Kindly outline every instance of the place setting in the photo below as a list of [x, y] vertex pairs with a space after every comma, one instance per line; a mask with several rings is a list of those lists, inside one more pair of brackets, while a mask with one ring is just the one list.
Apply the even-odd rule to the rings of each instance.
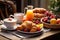
[[[7, 33], [7, 32], [12, 34], [16, 36], [20, 35], [19, 36], [19, 37], [22, 36], [28, 37], [27, 38], [38, 36], [42, 34], [43, 34], [43, 24], [35, 24], [34, 22], [30, 21], [29, 22], [30, 18], [29, 20], [25, 21], [24, 17], [25, 19], [25, 15], [22, 13], [15, 13], [14, 15], [10, 15], [9, 18], [4, 19], [3, 22], [5, 22], [1, 25], [2, 29], [1, 27], [1, 32], [3, 32]], [[32, 14], [32, 17], [31, 18], [34, 16]], [[27, 13], [27, 15], [28, 15], [28, 14]], [[22, 18], [23, 18], [23, 19], [22, 20]], [[31, 19], [31, 20], [32, 20], [33, 19]], [[41, 26], [41, 27], [40, 28], [40, 26]], [[27, 35], [28, 36], [26, 36], [26, 35]]]
[[47, 1], [43, 0], [1, 0], [0, 3], [0, 40], [59, 40], [60, 39], [59, 35], [60, 37], [60, 1], [58, 0], [45, 0]]
[[22, 38], [32, 38], [43, 35], [44, 33], [48, 32], [53, 29], [55, 29], [55, 30], [59, 28], [58, 26], [60, 25], [60, 23], [59, 25], [60, 20], [57, 16], [50, 11], [46, 10], [48, 9], [42, 8], [36, 8], [32, 9], [28, 9], [25, 14], [23, 13], [14, 13], [14, 15], [10, 15], [9, 18], [4, 19], [3, 21], [4, 23], [0, 26], [2, 26], [1, 31], [3, 32], [7, 32], [17, 37]]

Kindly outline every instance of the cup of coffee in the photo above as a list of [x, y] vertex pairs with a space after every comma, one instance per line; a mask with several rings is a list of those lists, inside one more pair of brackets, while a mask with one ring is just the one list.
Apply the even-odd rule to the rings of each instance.
[[9, 29], [14, 29], [14, 25], [15, 27], [16, 25], [17, 20], [12, 18], [8, 18], [4, 19], [4, 25]]
[[17, 23], [21, 23], [24, 16], [24, 14], [22, 13], [14, 13], [14, 19], [18, 20], [17, 21]]

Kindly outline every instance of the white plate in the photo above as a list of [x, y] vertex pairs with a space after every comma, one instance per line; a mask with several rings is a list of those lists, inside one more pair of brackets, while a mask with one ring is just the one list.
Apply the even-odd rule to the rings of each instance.
[[18, 25], [15, 25], [13, 29], [8, 29], [5, 25], [1, 25], [1, 29], [2, 28], [6, 30], [15, 30], [16, 29]]

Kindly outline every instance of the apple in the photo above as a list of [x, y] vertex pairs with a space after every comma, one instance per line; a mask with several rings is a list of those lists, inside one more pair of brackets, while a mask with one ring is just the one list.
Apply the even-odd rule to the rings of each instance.
[[53, 13], [49, 13], [48, 16], [55, 15]]
[[54, 16], [56, 15], [51, 15], [50, 17], [51, 19], [56, 17]]
[[49, 13], [49, 11], [46, 11], [46, 12], [44, 13], [47, 17]]
[[48, 16], [54, 15], [54, 12], [53, 14], [50, 10]]
[[48, 18], [49, 17], [44, 17], [43, 20], [45, 22], [47, 22]]
[[60, 24], [60, 19], [57, 19], [57, 24]]

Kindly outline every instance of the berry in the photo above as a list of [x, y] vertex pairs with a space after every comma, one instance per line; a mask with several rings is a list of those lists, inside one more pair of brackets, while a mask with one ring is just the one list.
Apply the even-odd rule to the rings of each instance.
[[50, 20], [49, 20], [45, 23], [50, 23]]
[[48, 17], [48, 20], [50, 20], [50, 17]]
[[36, 20], [35, 23], [38, 24], [39, 22], [39, 20]]
[[49, 17], [46, 17], [42, 20], [45, 22], [47, 22], [48, 18]]
[[28, 29], [26, 28], [25, 27], [24, 32], [28, 32]]
[[49, 13], [49, 11], [46, 11], [46, 12], [44, 13], [47, 17]]
[[55, 18], [55, 15], [51, 15], [50, 18]]
[[39, 27], [37, 27], [37, 31], [40, 31], [42, 29]]

